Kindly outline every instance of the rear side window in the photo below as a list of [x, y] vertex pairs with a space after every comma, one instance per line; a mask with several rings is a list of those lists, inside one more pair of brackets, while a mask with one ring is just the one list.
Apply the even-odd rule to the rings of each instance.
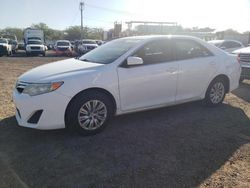
[[182, 39], [176, 39], [175, 41], [174, 39], [175, 49], [174, 48], [175, 55], [177, 60], [181, 60], [197, 58], [204, 57], [212, 56], [213, 54], [206, 48], [197, 42], [193, 41], [194, 40]]
[[145, 45], [133, 55], [139, 57], [143, 59], [144, 64], [153, 64], [166, 62], [173, 61], [172, 49], [171, 45], [170, 40], [162, 39], [164, 40], [159, 40], [150, 42]]
[[237, 42], [231, 41], [225, 41], [227, 42], [222, 42], [224, 43], [220, 46], [225, 48], [227, 49], [230, 48], [236, 48], [241, 47], [241, 44]]

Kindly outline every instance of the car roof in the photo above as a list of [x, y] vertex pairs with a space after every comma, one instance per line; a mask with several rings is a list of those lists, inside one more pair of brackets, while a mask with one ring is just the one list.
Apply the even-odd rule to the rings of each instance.
[[212, 40], [207, 42], [212, 43], [216, 43], [229, 42], [227, 41], [233, 42], [242, 43], [240, 41], [228, 39], [224, 39], [226, 40]]
[[144, 40], [157, 39], [165, 38], [174, 39], [192, 39], [196, 40], [199, 39], [199, 38], [191, 36], [185, 35], [143, 35], [145, 36], [140, 36], [124, 37], [127, 39], [146, 39]]

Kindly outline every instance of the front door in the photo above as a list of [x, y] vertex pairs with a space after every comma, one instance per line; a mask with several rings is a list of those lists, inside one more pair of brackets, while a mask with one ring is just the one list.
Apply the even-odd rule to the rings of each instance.
[[130, 66], [124, 66], [118, 67], [119, 84], [120, 94], [121, 107], [123, 111], [127, 111], [137, 109], [139, 109], [172, 103], [175, 102], [177, 79], [178, 72], [179, 68], [178, 63], [173, 61], [172, 49], [170, 40], [165, 39], [163, 40], [151, 41], [139, 49], [134, 55], [142, 58], [144, 63], [142, 65]]

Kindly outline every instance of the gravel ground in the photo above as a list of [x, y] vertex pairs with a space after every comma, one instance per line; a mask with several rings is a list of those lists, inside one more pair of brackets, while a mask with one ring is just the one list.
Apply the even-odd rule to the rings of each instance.
[[100, 134], [90, 137], [82, 137], [70, 134], [66, 130], [46, 131], [41, 131], [18, 127], [14, 115], [14, 107], [11, 101], [11, 93], [18, 76], [27, 70], [39, 65], [62, 59], [63, 57], [26, 57], [19, 55], [16, 57], [0, 57], [0, 64], [0, 122], [0, 187], [106, 187], [226, 187], [250, 187], [250, 81], [246, 81], [235, 91], [227, 96], [225, 102], [217, 108], [209, 108], [202, 106], [199, 102], [189, 103], [181, 105], [116, 117], [111, 121], [109, 126]]

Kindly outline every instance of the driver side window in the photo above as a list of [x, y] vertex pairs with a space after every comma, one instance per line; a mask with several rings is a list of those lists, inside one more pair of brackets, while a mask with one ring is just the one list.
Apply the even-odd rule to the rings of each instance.
[[169, 40], [163, 39], [165, 40], [160, 40], [149, 42], [149, 43], [145, 45], [134, 54], [134, 56], [142, 58], [145, 65], [149, 64], [153, 64], [166, 62], [174, 60], [173, 59], [172, 52], [170, 42], [170, 40]]

